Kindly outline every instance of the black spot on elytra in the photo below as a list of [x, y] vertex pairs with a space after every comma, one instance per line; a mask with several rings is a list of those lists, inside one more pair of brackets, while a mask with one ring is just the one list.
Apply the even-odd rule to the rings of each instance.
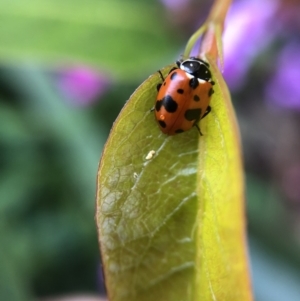
[[185, 116], [186, 119], [190, 121], [197, 120], [199, 120], [201, 115], [201, 109], [190, 109], [186, 111], [184, 116]]
[[189, 84], [191, 88], [196, 89], [198, 87], [199, 83], [196, 77], [194, 77], [190, 79]]
[[178, 88], [177, 93], [182, 94], [184, 93], [184, 90], [183, 89], [179, 89]]
[[194, 95], [193, 100], [198, 102], [199, 100], [200, 102], [200, 97], [198, 95]]
[[166, 124], [163, 120], [159, 120], [158, 122], [162, 128], [166, 128]]
[[155, 110], [158, 111], [159, 111], [162, 105], [162, 100], [157, 100], [155, 106]]
[[156, 89], [157, 87], [157, 91], [159, 91], [161, 87], [162, 84], [161, 83], [157, 84], [157, 85]]
[[211, 87], [208, 93], [208, 96], [211, 97], [211, 96], [214, 92], [214, 91]]
[[185, 131], [182, 129], [178, 129], [174, 132], [177, 133], [181, 133]]
[[166, 95], [161, 101], [161, 106], [164, 106], [167, 112], [172, 113], [176, 111], [178, 107], [178, 105], [173, 99], [170, 95]]
[[171, 76], [170, 77], [171, 80], [173, 80], [177, 77], [178, 73], [177, 72], [173, 72]]

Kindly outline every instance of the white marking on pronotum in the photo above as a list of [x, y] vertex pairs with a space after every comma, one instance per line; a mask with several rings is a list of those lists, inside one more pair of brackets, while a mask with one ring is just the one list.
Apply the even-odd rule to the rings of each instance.
[[[187, 73], [186, 72], [186, 76], [190, 79], [194, 78], [196, 77], [191, 74]], [[202, 79], [198, 78], [197, 79], [200, 84], [202, 84], [206, 82], [206, 81]]]
[[155, 154], [157, 152], [155, 150], [151, 150], [151, 152], [150, 150], [145, 159], [147, 160], [151, 160]]

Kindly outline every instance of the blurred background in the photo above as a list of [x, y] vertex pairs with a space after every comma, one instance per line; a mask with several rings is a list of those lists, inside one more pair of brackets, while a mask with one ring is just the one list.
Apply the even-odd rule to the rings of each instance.
[[[99, 295], [104, 293], [94, 216], [96, 177], [99, 158], [113, 122], [127, 99], [139, 84], [158, 69], [178, 59], [189, 37], [204, 21], [212, 4], [212, 0], [158, 0], [154, 1], [124, 0], [0, 0], [0, 300], [39, 300], [66, 295]], [[225, 65], [224, 76], [230, 88], [240, 125], [243, 144], [247, 190], [247, 210], [251, 264], [256, 301], [300, 301], [300, 67], [300, 0], [235, 0], [228, 16], [224, 38]]]

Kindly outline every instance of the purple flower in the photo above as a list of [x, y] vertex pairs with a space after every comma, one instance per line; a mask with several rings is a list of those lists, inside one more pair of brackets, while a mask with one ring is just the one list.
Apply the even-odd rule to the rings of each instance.
[[286, 46], [280, 54], [276, 62], [276, 69], [275, 73], [269, 82], [266, 89], [266, 95], [267, 101], [278, 106], [300, 110], [300, 61], [299, 57], [300, 51], [300, 43], [296, 44], [290, 44]]
[[68, 100], [74, 104], [79, 105], [88, 105], [92, 103], [103, 94], [104, 94], [107, 89], [109, 84], [109, 80], [105, 76], [90, 68], [85, 66], [76, 66], [63, 70], [59, 76], [58, 86], [64, 95]]
[[299, 34], [300, 24], [300, 17], [299, 19], [300, 11], [300, 5], [299, 0], [281, 0], [280, 7], [278, 11], [278, 20], [280, 20], [280, 22], [284, 24], [284, 33], [291, 32], [295, 32], [295, 34]]
[[239, 88], [243, 83], [247, 74], [247, 72], [252, 62], [262, 49], [268, 45], [275, 35], [274, 25], [275, 21], [273, 19], [278, 7], [278, 2], [271, 0], [251, 0], [253, 1], [243, 0], [238, 2], [234, 2], [229, 12], [227, 19], [223, 38], [224, 50], [224, 60], [225, 64], [224, 69], [224, 76], [230, 88], [235, 89]]

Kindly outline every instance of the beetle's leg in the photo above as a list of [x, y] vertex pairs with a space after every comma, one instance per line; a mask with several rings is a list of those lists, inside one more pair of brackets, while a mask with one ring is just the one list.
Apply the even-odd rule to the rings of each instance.
[[202, 119], [208, 115], [211, 111], [211, 107], [209, 106], [208, 106], [206, 111], [205, 114], [200, 118]]
[[171, 68], [168, 74], [169, 74], [173, 71], [177, 69], [178, 69], [178, 67], [175, 67]]
[[160, 70], [158, 70], [158, 72], [162, 80], [162, 82], [165, 80]]
[[196, 122], [194, 125], [197, 129], [201, 137], [202, 136], [203, 136], [202, 132], [201, 132], [200, 128]]

